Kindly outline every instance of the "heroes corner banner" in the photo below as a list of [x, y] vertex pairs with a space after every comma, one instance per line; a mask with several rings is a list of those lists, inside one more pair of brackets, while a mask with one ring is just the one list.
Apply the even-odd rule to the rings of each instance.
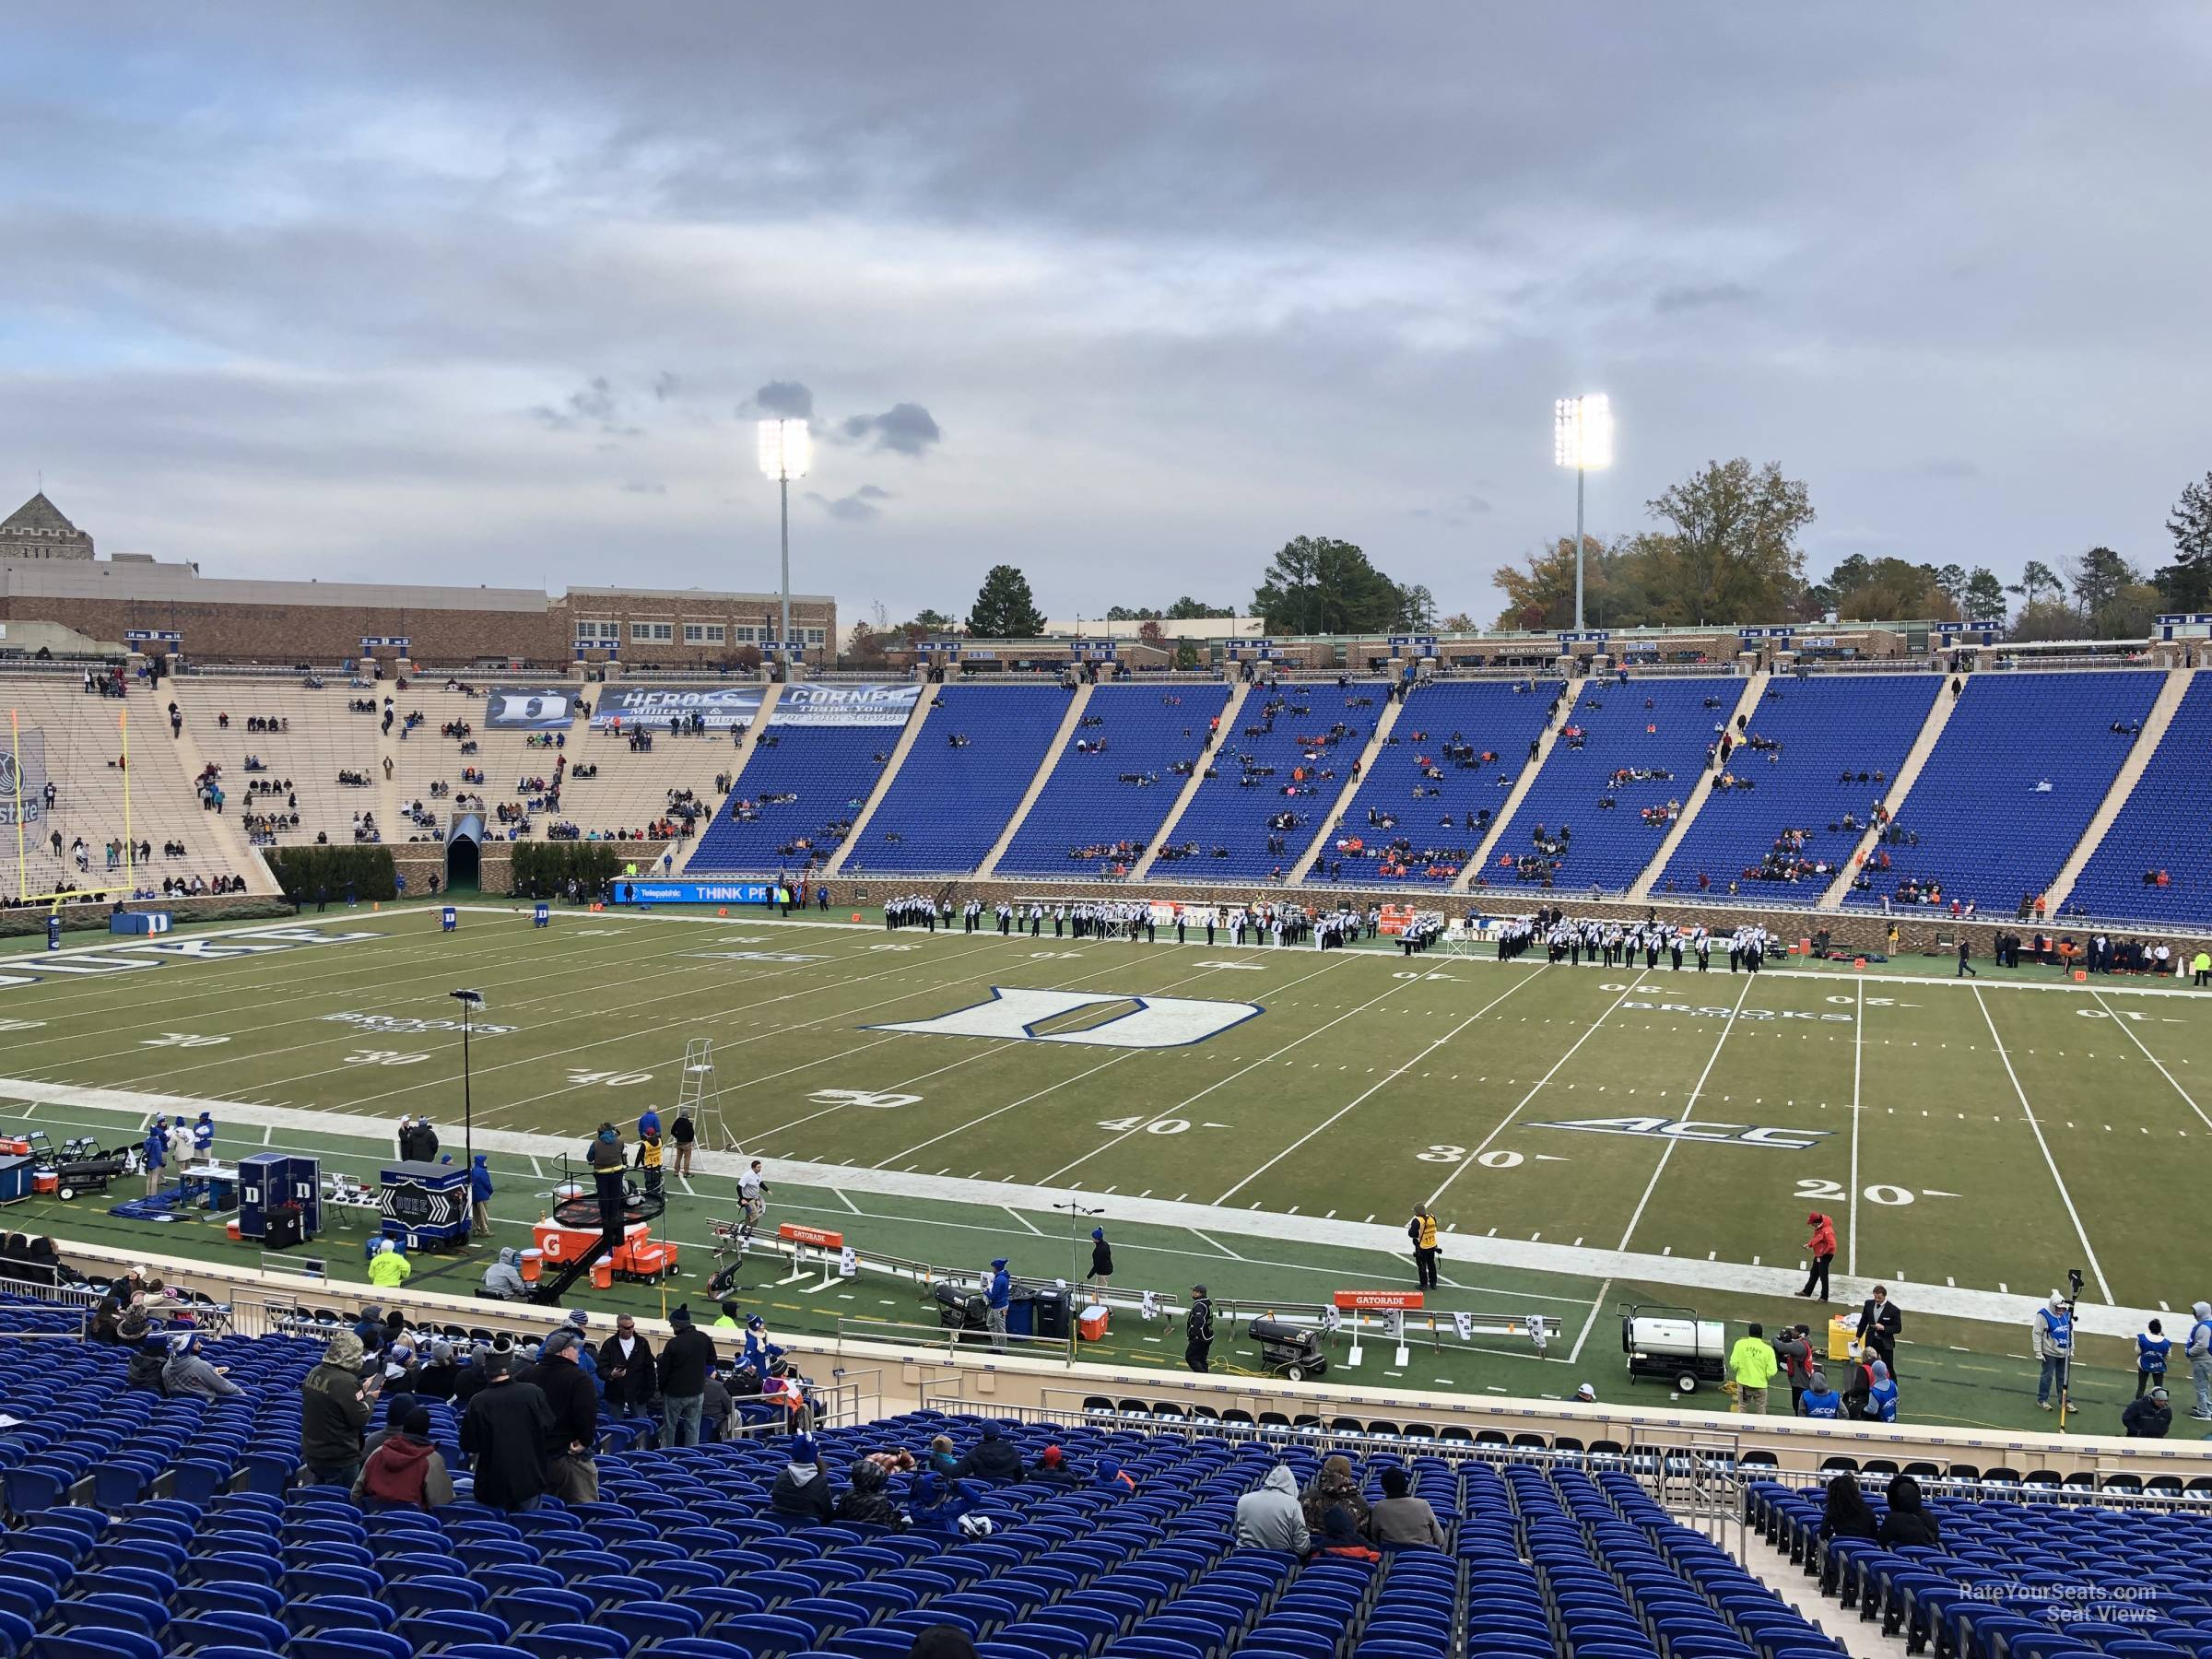
[[638, 684], [601, 686], [591, 723], [600, 729], [641, 724], [660, 729], [672, 720], [700, 716], [708, 728], [722, 730], [750, 725], [759, 715], [764, 689], [758, 684]]
[[785, 685], [770, 720], [772, 726], [902, 726], [908, 722], [919, 701], [921, 688], [917, 683], [837, 683], [803, 682]]

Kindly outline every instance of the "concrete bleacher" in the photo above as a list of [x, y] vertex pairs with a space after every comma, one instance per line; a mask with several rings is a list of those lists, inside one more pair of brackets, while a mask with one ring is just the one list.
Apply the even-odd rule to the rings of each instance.
[[[203, 808], [165, 714], [170, 687], [154, 693], [136, 688], [125, 700], [86, 695], [77, 679], [11, 678], [6, 698], [24, 735], [36, 733], [57, 795], [53, 812], [32, 822], [23, 838], [24, 882], [32, 893], [75, 888], [122, 888], [125, 868], [108, 871], [104, 845], [126, 836], [125, 785], [118, 717], [127, 710], [129, 725], [128, 839], [153, 846], [151, 856], [128, 872], [137, 891], [158, 893], [164, 879], [243, 876], [253, 891], [268, 891], [273, 885], [254, 864], [237, 828]], [[68, 846], [80, 836], [89, 848], [89, 870], [80, 874]], [[161, 849], [167, 841], [182, 841], [183, 856], [168, 857]], [[63, 854], [54, 856], [49, 837], [58, 830], [64, 841]], [[234, 789], [226, 811], [235, 815], [242, 789]], [[0, 749], [13, 741], [0, 731]]]
[[1372, 768], [1363, 777], [1338, 823], [1326, 834], [1307, 882], [1396, 880], [1418, 886], [1448, 886], [1480, 844], [1525, 763], [1560, 681], [1427, 682], [1411, 691]]
[[[1560, 713], [1560, 733], [1512, 818], [1503, 827], [1475, 882], [1498, 890], [1625, 891], [1658, 852], [1666, 832], [1667, 822], [1645, 822], [1642, 812], [1685, 802], [1703, 785], [1707, 751], [1728, 723], [1743, 689], [1738, 678], [1698, 677], [1585, 682], [1574, 707]], [[1533, 878], [1535, 867], [1516, 862], [1532, 857], [1557, 861], [1548, 882]], [[1665, 774], [1615, 783], [1614, 774], [1624, 768]], [[1537, 829], [1561, 851], [1545, 855], [1536, 845]]]
[[881, 726], [771, 726], [748, 740], [744, 769], [700, 838], [686, 867], [688, 873], [763, 874], [787, 872], [795, 877], [823, 866], [843, 841], [842, 829], [858, 816], [897, 741], [897, 728]]
[[[164, 682], [156, 706], [175, 700], [185, 718], [187, 733], [207, 760], [219, 763], [227, 813], [241, 815], [282, 812], [290, 817], [286, 795], [258, 796], [250, 792], [253, 781], [291, 782], [300, 823], [274, 830], [276, 846], [312, 844], [320, 832], [333, 844], [351, 844], [354, 816], [366, 812], [374, 815], [387, 840], [397, 839], [382, 822], [385, 813], [379, 754], [378, 715], [347, 710], [352, 700], [381, 700], [384, 688], [352, 689], [335, 682], [317, 691], [289, 681], [205, 679], [195, 677]], [[249, 716], [289, 723], [289, 730], [270, 733], [246, 731]], [[341, 785], [336, 780], [341, 770], [367, 776], [369, 786]], [[256, 757], [266, 770], [250, 773], [245, 765], [248, 756]]]
[[[1227, 882], [1271, 879], [1278, 868], [1287, 876], [1312, 842], [1376, 725], [1389, 690], [1385, 681], [1359, 680], [1347, 684], [1298, 682], [1253, 688], [1246, 695], [1232, 730], [1217, 744], [1209, 768], [1151, 869], [1154, 877], [1174, 881]], [[1293, 820], [1287, 829], [1271, 829], [1270, 820], [1288, 813]]]
[[929, 693], [928, 712], [910, 751], [841, 867], [846, 874], [960, 873], [976, 869], [1029, 789], [1066, 713], [1072, 690], [1055, 684], [1005, 686], [945, 685]]
[[1187, 776], [1173, 770], [1179, 764], [1204, 764], [1211, 724], [1229, 703], [1229, 688], [1223, 684], [1109, 684], [1093, 688], [1079, 726], [1060, 751], [1041, 791], [995, 866], [998, 874], [1029, 873], [1068, 877], [1110, 876], [1135, 865], [1172, 807]]
[[1981, 672], [1970, 677], [1932, 755], [1908, 796], [1895, 806], [1888, 870], [1868, 867], [1866, 888], [1853, 887], [1845, 902], [1857, 908], [1899, 900], [1900, 883], [1924, 884], [1945, 909], [1955, 901], [2009, 916], [2025, 898], [2042, 894], [2084, 832], [2137, 738], [2113, 725], [2140, 727], [2162, 687], [2163, 675], [2139, 671]]
[[[2206, 834], [2206, 762], [2212, 754], [2212, 676], [2199, 672], [2193, 678], [2145, 771], [2090, 856], [2066, 899], [2066, 912], [2152, 924], [2212, 924], [2212, 837]], [[2161, 872], [2169, 878], [2164, 886], [2145, 878]]]
[[[1735, 890], [1761, 903], [1812, 905], [1820, 900], [1837, 870], [1848, 863], [1864, 829], [1888, 794], [1936, 697], [1948, 688], [1943, 677], [1926, 674], [1777, 678], [1765, 687], [1744, 736], [1780, 746], [1763, 750], [1739, 741], [1727, 770], [1750, 788], [1710, 788], [1692, 823], [1663, 871], [1654, 891], [1682, 895]], [[1785, 830], [1805, 831], [1803, 845], [1766, 876], [1757, 874]], [[1829, 874], [1798, 873], [1801, 862], [1826, 865]]]

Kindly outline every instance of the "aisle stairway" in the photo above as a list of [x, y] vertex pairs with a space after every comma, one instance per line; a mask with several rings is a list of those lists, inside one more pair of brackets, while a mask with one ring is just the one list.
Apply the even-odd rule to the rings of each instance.
[[[2141, 731], [2091, 822], [2046, 892], [2048, 914], [2060, 914], [2078, 878], [2131, 799], [2136, 787], [2169, 734], [2175, 715], [2199, 671], [2190, 667], [2170, 670]], [[2206, 758], [2202, 753], [2185, 753], [2173, 759], [2193, 769], [2201, 769]]]
[[1097, 687], [1091, 682], [1077, 684], [1051, 745], [1047, 747], [1020, 799], [978, 867], [978, 877], [990, 877], [1020, 829], [1076, 733]]
[[1538, 737], [1535, 756], [1525, 763], [1503, 806], [1494, 814], [1489, 830], [1450, 890], [1460, 893], [1470, 892], [1473, 881], [1483, 872], [1507, 824], [1514, 818], [1550, 754], [1589, 680], [1583, 677], [1567, 681], [1559, 695], [1559, 717], [1551, 721]]
[[[1205, 781], [1206, 764], [1194, 769], [1170, 812], [1159, 826], [1143, 857], [1131, 873], [1131, 880], [1143, 880], [1150, 873], [1160, 847], [1171, 843], [1175, 830]], [[1236, 731], [1252, 683], [1240, 681], [1233, 684], [1230, 699], [1219, 717], [1218, 738], [1206, 759], [1209, 766], [1218, 758], [1228, 735]]]
[[[1958, 700], [1947, 688], [1936, 696], [1919, 734], [1883, 803], [1893, 819], [1900, 812], [1937, 744]], [[1850, 889], [1853, 877], [1877, 843], [1881, 830], [1879, 825], [1870, 825], [1862, 834], [1853, 853], [1821, 898], [1819, 909], [1841, 907]]]
[[1403, 699], [1387, 700], [1357, 762], [1356, 770], [1350, 772], [1303, 854], [1290, 869], [1286, 879], [1288, 885], [1301, 884], [1320, 853], [1330, 841], [1362, 782], [1373, 768], [1406, 704]]
[[[1630, 887], [1628, 897], [1635, 901], [1646, 899], [1712, 793], [1711, 784], [1715, 772], [1710, 769], [1699, 776], [1698, 782], [1684, 795], [1682, 808], [1652, 858]], [[1730, 731], [1738, 731], [1737, 721], [1747, 721], [1754, 715], [1772, 673], [1762, 668], [1746, 679], [1745, 688], [1724, 723]]]

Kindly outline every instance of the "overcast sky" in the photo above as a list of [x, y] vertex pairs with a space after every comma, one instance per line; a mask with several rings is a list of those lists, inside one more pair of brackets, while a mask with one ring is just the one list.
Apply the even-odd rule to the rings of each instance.
[[1270, 551], [1295, 534], [1336, 535], [1487, 622], [1501, 603], [1488, 573], [1572, 525], [1572, 479], [1550, 466], [1551, 400], [1603, 388], [1619, 412], [1619, 466], [1591, 482], [1594, 532], [1636, 528], [1645, 499], [1711, 457], [1773, 459], [1811, 486], [1813, 574], [1852, 552], [2018, 569], [2105, 541], [2148, 567], [2165, 560], [2167, 508], [2211, 463], [2210, 13], [2197, 4], [1828, 6], [890, 3], [807, 7], [649, 5], [46, 7], [10, 15], [0, 88], [0, 513], [38, 482], [107, 549], [199, 559], [208, 575], [773, 587], [776, 493], [756, 472], [752, 422], [765, 409], [812, 416], [821, 453], [793, 500], [794, 585], [866, 609], [965, 608], [990, 563], [1019, 564], [1053, 616], [1197, 597], [1244, 602]]

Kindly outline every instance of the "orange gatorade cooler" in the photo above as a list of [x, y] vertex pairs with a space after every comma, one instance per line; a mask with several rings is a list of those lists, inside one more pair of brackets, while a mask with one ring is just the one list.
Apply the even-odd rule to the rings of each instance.
[[519, 1270], [522, 1279], [526, 1283], [534, 1284], [539, 1281], [542, 1272], [543, 1253], [538, 1248], [524, 1248], [519, 1253]]
[[1080, 1339], [1088, 1341], [1100, 1341], [1107, 1334], [1109, 1323], [1109, 1311], [1103, 1304], [1093, 1304], [1083, 1309], [1077, 1321]]

